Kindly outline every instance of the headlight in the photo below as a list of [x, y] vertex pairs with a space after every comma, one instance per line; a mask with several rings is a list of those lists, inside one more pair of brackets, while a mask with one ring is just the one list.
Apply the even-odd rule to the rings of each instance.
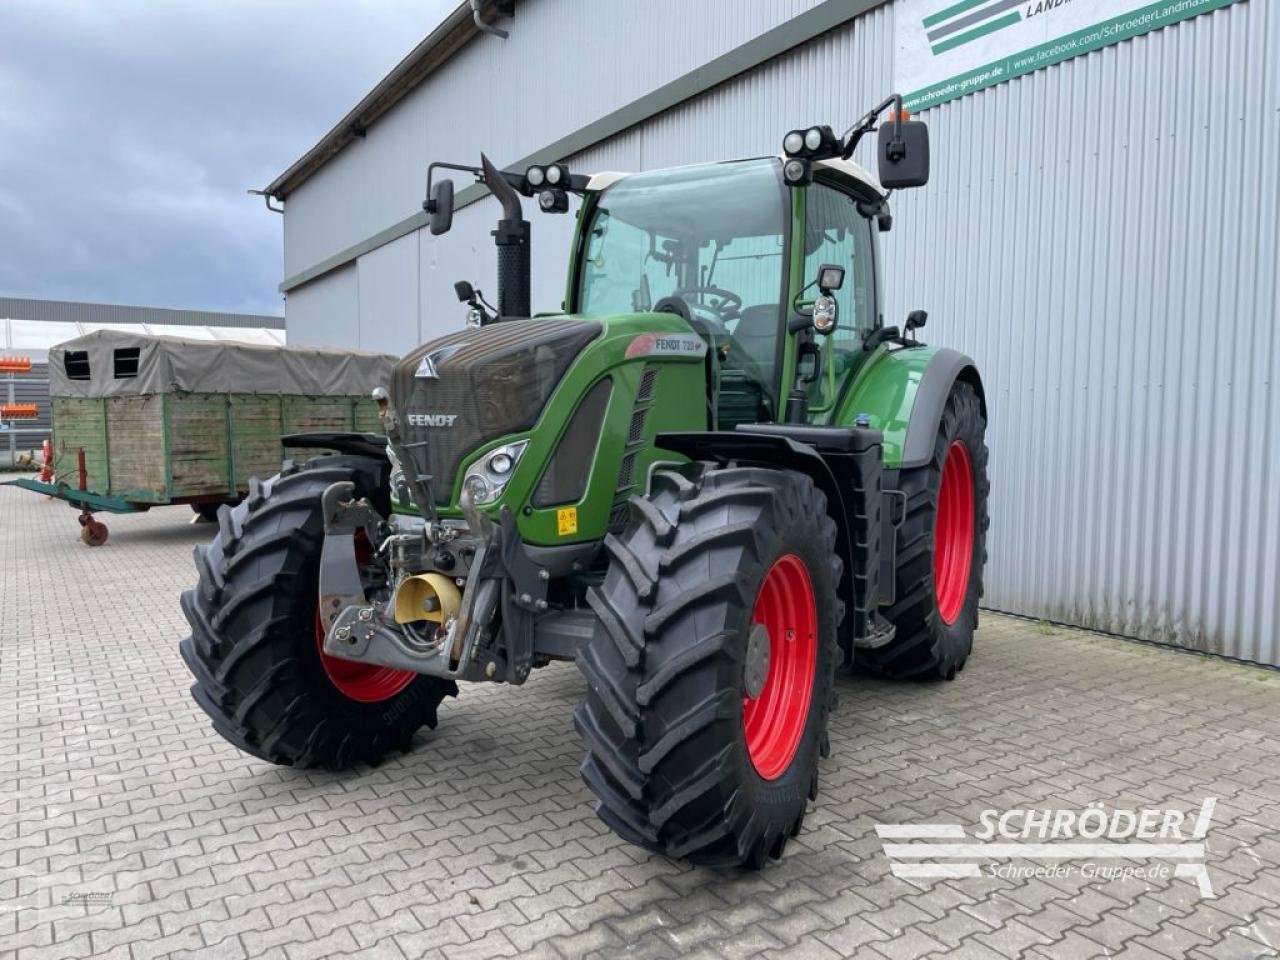
[[792, 131], [785, 136], [783, 143], [784, 152], [789, 155], [793, 155], [799, 153], [804, 147], [804, 135], [799, 131]]
[[823, 140], [822, 130], [815, 127], [809, 129], [804, 136], [804, 147], [810, 151], [816, 151], [822, 146]]
[[463, 486], [477, 505], [492, 503], [501, 496], [529, 441], [520, 441], [495, 448], [482, 456], [468, 468], [464, 476]]

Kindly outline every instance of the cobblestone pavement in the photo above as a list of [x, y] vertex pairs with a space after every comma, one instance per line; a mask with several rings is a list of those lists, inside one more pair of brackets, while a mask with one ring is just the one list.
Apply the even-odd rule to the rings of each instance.
[[[987, 614], [969, 667], [953, 684], [903, 685], [845, 676], [819, 799], [783, 862], [757, 874], [718, 874], [654, 857], [617, 839], [595, 818], [576, 770], [581, 751], [569, 717], [583, 684], [571, 664], [539, 670], [525, 688], [471, 686], [443, 707], [439, 730], [420, 734], [411, 754], [342, 776], [277, 768], [239, 753], [216, 736], [191, 699], [177, 643], [185, 628], [176, 597], [192, 580], [191, 548], [210, 534], [183, 507], [108, 519], [112, 539], [99, 549], [82, 546], [72, 510], [10, 487], [0, 492], [0, 956], [130, 958], [176, 955], [222, 958], [584, 956], [830, 957], [1273, 957], [1280, 942], [1280, 674]], [[1212, 899], [1185, 877], [1084, 878], [1082, 869], [1017, 879], [990, 875], [998, 864], [984, 861], [982, 878], [910, 881], [893, 877], [875, 823], [960, 823], [973, 835], [984, 808], [1168, 807], [1194, 814], [1206, 797], [1218, 798], [1207, 840]]]

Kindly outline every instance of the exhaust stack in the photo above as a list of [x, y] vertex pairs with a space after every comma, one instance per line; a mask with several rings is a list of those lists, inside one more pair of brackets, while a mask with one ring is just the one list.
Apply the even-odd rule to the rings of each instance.
[[484, 183], [503, 206], [503, 216], [493, 233], [497, 248], [498, 270], [498, 318], [529, 317], [531, 313], [530, 298], [531, 271], [530, 260], [530, 223], [523, 220], [519, 195], [482, 152], [481, 157]]

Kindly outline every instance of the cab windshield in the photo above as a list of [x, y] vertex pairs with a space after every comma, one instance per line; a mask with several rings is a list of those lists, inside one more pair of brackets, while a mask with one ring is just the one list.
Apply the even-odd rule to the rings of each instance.
[[630, 313], [675, 307], [716, 344], [722, 378], [746, 380], [767, 409], [774, 405], [785, 276], [784, 248], [789, 215], [779, 161], [773, 158], [672, 169], [631, 175], [604, 190], [591, 211], [579, 291], [578, 312], [591, 315]]

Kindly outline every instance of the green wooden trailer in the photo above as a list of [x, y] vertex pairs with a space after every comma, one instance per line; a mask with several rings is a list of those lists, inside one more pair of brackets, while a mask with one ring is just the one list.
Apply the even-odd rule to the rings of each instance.
[[[69, 501], [81, 511], [82, 540], [93, 545], [106, 540], [106, 526], [92, 517], [93, 512], [133, 512], [164, 504], [189, 503], [201, 514], [242, 498], [253, 475], [264, 478], [278, 472], [286, 453], [281, 440], [285, 435], [332, 432], [382, 432], [370, 391], [389, 382], [393, 356], [309, 347], [280, 347], [143, 335], [103, 330], [57, 345], [49, 350], [54, 466], [53, 483], [24, 479], [11, 483]], [[322, 452], [290, 445], [287, 455], [298, 460]]]

